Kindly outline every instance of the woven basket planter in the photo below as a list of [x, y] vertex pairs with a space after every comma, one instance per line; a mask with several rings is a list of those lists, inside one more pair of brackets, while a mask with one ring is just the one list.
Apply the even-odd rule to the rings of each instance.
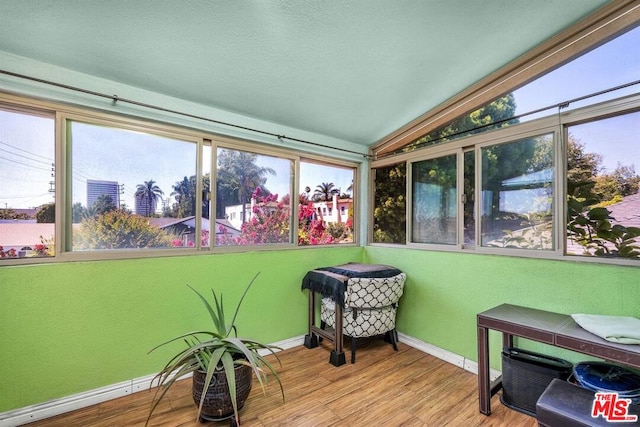
[[[210, 385], [206, 393], [200, 419], [214, 421], [227, 419], [233, 417], [234, 413], [225, 372], [224, 370], [214, 372]], [[242, 408], [252, 388], [252, 378], [253, 372], [250, 366], [243, 365], [237, 365], [235, 368], [236, 388], [236, 395], [238, 410]], [[193, 400], [197, 406], [200, 404], [206, 376], [206, 371], [195, 371], [193, 374], [192, 390]]]

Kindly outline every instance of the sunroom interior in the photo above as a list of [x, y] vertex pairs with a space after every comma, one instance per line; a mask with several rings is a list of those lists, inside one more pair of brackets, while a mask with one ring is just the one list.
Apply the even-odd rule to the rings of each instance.
[[[1, 212], [0, 257], [0, 425], [14, 425], [82, 406], [80, 397], [70, 404], [69, 396], [128, 394], [162, 368], [165, 354], [147, 352], [168, 338], [197, 327], [204, 318], [187, 286], [219, 290], [230, 300], [237, 300], [253, 275], [260, 273], [237, 323], [243, 334], [288, 348], [302, 345], [308, 326], [307, 292], [301, 289], [301, 279], [312, 269], [349, 263], [383, 264], [395, 267], [408, 275], [396, 318], [400, 341], [477, 373], [477, 314], [504, 303], [567, 314], [582, 313], [640, 317], [639, 221], [632, 205], [640, 180], [633, 167], [638, 151], [640, 53], [638, 49], [620, 50], [610, 59], [622, 76], [594, 87], [585, 82], [597, 72], [581, 67], [560, 99], [543, 93], [526, 111], [511, 109], [508, 116], [476, 116], [465, 129], [451, 125], [493, 103], [513, 101], [513, 92], [609, 43], [640, 31], [640, 5], [628, 0], [458, 1], [191, 2], [143, 1], [123, 3], [32, 0], [0, 3], [0, 208]], [[97, 245], [95, 214], [88, 205], [76, 221], [76, 205], [89, 204], [89, 181], [114, 182], [122, 205], [164, 230], [193, 230], [158, 243], [110, 247]], [[586, 150], [587, 136], [603, 131], [589, 124], [608, 121], [624, 130], [629, 145], [600, 146], [594, 157], [617, 150], [621, 162], [610, 167], [626, 177], [626, 193], [603, 196], [596, 207], [580, 190], [603, 167], [593, 166], [581, 182], [567, 164], [569, 146]], [[10, 252], [8, 227], [25, 218], [10, 217], [24, 207], [51, 205], [53, 220], [31, 220], [35, 230], [46, 223], [51, 233]], [[583, 355], [521, 339], [517, 346], [577, 361]], [[244, 154], [254, 160], [231, 179], [222, 164]], [[631, 218], [595, 238], [587, 232], [623, 216], [627, 205]], [[186, 211], [179, 181], [192, 179], [193, 212]], [[145, 204], [140, 192], [164, 181], [162, 197]], [[278, 212], [286, 215], [280, 222], [253, 224], [250, 220]], [[260, 170], [258, 183], [235, 179], [252, 166]], [[36, 163], [45, 177], [34, 191], [29, 169]], [[503, 344], [498, 333], [490, 335], [491, 354], [499, 354]], [[128, 182], [114, 175], [144, 167]], [[501, 370], [499, 357], [490, 359], [494, 375]], [[329, 358], [327, 354], [309, 350], [309, 357]], [[530, 94], [546, 90], [531, 86]]]

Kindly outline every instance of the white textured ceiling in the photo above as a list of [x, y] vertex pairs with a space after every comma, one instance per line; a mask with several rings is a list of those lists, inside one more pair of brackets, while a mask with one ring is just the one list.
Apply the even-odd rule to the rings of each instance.
[[251, 117], [366, 145], [370, 145], [606, 3], [602, 0], [289, 0], [198, 0], [0, 0], [0, 51]]

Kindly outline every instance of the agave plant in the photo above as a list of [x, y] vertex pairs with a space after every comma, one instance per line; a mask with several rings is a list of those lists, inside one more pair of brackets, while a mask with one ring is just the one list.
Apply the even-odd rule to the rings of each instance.
[[198, 406], [198, 418], [202, 419], [202, 412], [207, 390], [216, 371], [224, 370], [236, 423], [239, 424], [238, 405], [236, 398], [236, 381], [234, 368], [240, 364], [251, 368], [263, 390], [266, 394], [265, 385], [269, 371], [278, 381], [284, 402], [284, 390], [277, 372], [261, 353], [273, 354], [280, 363], [275, 351], [281, 349], [275, 346], [260, 343], [253, 340], [238, 337], [235, 322], [242, 302], [259, 274], [258, 272], [253, 278], [244, 291], [235, 309], [231, 322], [227, 323], [225, 319], [222, 294], [219, 299], [216, 293], [212, 288], [213, 306], [202, 294], [192, 287], [187, 285], [199, 298], [208, 312], [213, 324], [213, 331], [202, 330], [189, 332], [171, 339], [153, 348], [150, 352], [175, 341], [183, 341], [187, 347], [172, 357], [152, 381], [152, 386], [157, 380], [157, 388], [147, 420], [147, 424], [156, 408], [171, 386], [183, 376], [199, 371], [206, 372], [203, 390]]

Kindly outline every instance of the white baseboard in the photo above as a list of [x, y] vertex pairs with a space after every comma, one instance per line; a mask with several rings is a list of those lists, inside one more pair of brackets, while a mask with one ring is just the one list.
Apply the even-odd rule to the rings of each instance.
[[[453, 353], [431, 344], [419, 340], [415, 338], [398, 332], [399, 337], [399, 341], [433, 356], [460, 367], [477, 375], [478, 373], [478, 365], [476, 361], [471, 360], [457, 354]], [[501, 376], [501, 372], [490, 368], [490, 380], [493, 382]]]
[[[14, 427], [44, 419], [114, 399], [134, 393], [149, 390], [155, 374], [139, 378], [125, 381], [119, 383], [45, 402], [5, 412], [0, 414], [0, 427]], [[304, 344], [304, 336], [299, 336], [271, 344], [284, 350]]]
[[[14, 427], [65, 413], [138, 392], [148, 390], [155, 375], [138, 378], [61, 398], [5, 412], [0, 414], [0, 427]], [[470, 372], [477, 374], [477, 363], [461, 356], [404, 334], [399, 333], [399, 338], [401, 342], [433, 356], [460, 367]], [[284, 350], [303, 345], [305, 336], [299, 336], [271, 344]], [[491, 369], [490, 376], [492, 382], [500, 376], [500, 372]]]
[[11, 427], [18, 426], [93, 405], [128, 395], [135, 392], [149, 389], [153, 375], [123, 382], [58, 399], [54, 399], [43, 403], [37, 404], [6, 412], [0, 414], [0, 427]]

